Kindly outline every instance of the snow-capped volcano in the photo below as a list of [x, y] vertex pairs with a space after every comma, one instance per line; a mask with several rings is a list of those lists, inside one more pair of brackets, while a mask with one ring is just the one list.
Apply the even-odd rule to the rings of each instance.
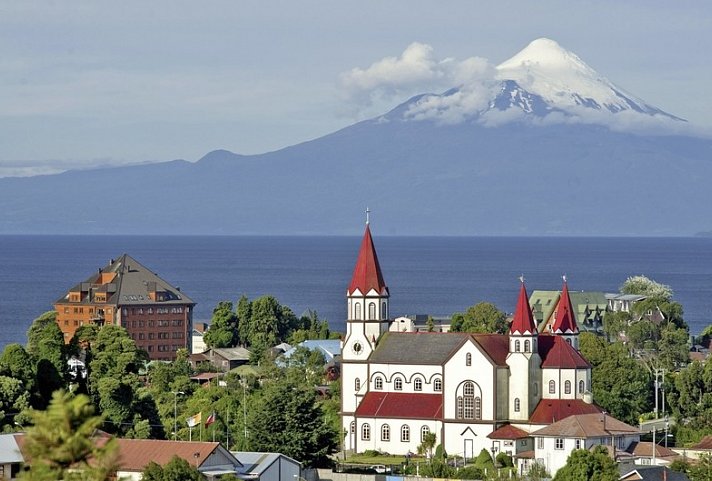
[[605, 109], [612, 113], [629, 110], [652, 115], [659, 114], [678, 119], [657, 108], [649, 105], [640, 99], [624, 91], [599, 74], [573, 53], [563, 48], [555, 41], [545, 38], [540, 38], [532, 42], [517, 54], [496, 67], [498, 79], [515, 82], [526, 92], [541, 97], [550, 107], [567, 111], [580, 106], [589, 107], [601, 110]]
[[665, 112], [626, 92], [598, 73], [575, 54], [563, 48], [555, 41], [545, 38], [540, 38], [532, 42], [517, 54], [495, 67], [491, 78], [481, 79], [455, 87], [441, 94], [426, 94], [412, 98], [389, 113], [387, 117], [419, 120], [430, 119], [454, 124], [466, 119], [474, 119], [485, 124], [546, 117], [553, 113], [559, 114], [553, 120], [614, 125], [621, 117], [625, 117], [625, 125], [633, 127], [636, 121], [648, 122], [652, 119], [677, 123], [684, 120]]

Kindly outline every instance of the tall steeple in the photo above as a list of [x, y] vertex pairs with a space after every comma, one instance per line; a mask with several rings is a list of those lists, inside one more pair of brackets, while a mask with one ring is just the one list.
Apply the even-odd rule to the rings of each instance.
[[388, 289], [384, 281], [377, 255], [372, 238], [369, 223], [367, 222], [364, 234], [350, 285], [349, 284], [347, 295], [352, 296], [358, 291], [362, 295], [366, 295], [372, 290], [378, 294], [388, 296]]
[[537, 333], [537, 327], [534, 321], [532, 311], [529, 302], [523, 276], [520, 278], [521, 286], [518, 300], [512, 323], [510, 327], [510, 335], [529, 335]]
[[575, 312], [569, 294], [566, 276], [563, 276], [563, 286], [554, 322], [551, 328], [552, 333], [558, 335], [563, 336], [569, 344], [578, 349], [578, 337], [579, 331], [575, 316]]
[[520, 277], [521, 285], [516, 308], [509, 332], [509, 353], [506, 360], [510, 372], [509, 387], [509, 416], [510, 420], [524, 421], [528, 419], [540, 399], [541, 371], [541, 359], [538, 353], [538, 331], [529, 302], [523, 276]]

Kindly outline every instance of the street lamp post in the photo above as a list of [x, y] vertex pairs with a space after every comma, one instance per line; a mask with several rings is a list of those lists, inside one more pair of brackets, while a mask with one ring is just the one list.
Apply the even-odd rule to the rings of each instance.
[[178, 394], [183, 395], [186, 393], [182, 391], [177, 391], [173, 392], [172, 390], [172, 394], [174, 395], [174, 441], [177, 440], [177, 396]]

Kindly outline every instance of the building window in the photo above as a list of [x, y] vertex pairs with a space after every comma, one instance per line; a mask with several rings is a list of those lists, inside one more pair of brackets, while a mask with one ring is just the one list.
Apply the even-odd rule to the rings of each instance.
[[535, 338], [533, 341], [532, 339], [532, 352], [536, 351], [537, 349], [537, 342]]
[[564, 448], [564, 439], [562, 438], [556, 438], [555, 441], [555, 449], [558, 450], [563, 450]]
[[466, 396], [474, 396], [474, 384], [470, 382], [466, 382], [463, 389], [463, 394]]
[[524, 345], [524, 351], [526, 352], [530, 352], [530, 342], [529, 340], [525, 340]]
[[479, 397], [475, 397], [475, 419], [479, 420], [482, 419], [481, 402], [481, 398]]
[[538, 396], [539, 395], [538, 388], [538, 383], [535, 382], [534, 385], [534, 396]]
[[520, 342], [520, 340], [515, 340], [515, 344], [514, 342], [515, 348], [515, 352], [520, 352], [521, 347]]
[[396, 377], [394, 381], [394, 390], [402, 390], [403, 388], [403, 382], [401, 378], [400, 377]]
[[520, 400], [519, 398], [515, 398], [514, 403], [514, 411], [516, 412], [520, 412]]
[[360, 390], [361, 384], [360, 379], [358, 378], [356, 378], [354, 382], [355, 391], [357, 392]]
[[362, 425], [361, 436], [362, 440], [366, 441], [370, 440], [370, 425], [368, 424], [364, 424]]
[[369, 320], [375, 320], [376, 318], [376, 307], [375, 303], [371, 302], [368, 307], [369, 309]]
[[537, 449], [544, 449], [544, 438], [542, 437], [538, 437], [537, 440]]
[[401, 442], [410, 442], [410, 430], [408, 425], [403, 425], [401, 428]]
[[570, 338], [566, 338], [566, 342], [570, 345], [571, 345], [571, 340]]
[[458, 398], [457, 396], [457, 403], [456, 416], [459, 420], [463, 418], [463, 399], [460, 395]]
[[472, 397], [465, 397], [464, 400], [464, 418], [467, 419], [473, 419], [474, 417], [474, 398]]
[[414, 390], [417, 391], [422, 391], [423, 386], [422, 381], [420, 378], [416, 378], [414, 381]]
[[427, 426], [422, 426], [421, 431], [421, 440], [420, 438], [421, 443], [425, 441], [425, 438], [430, 432], [429, 426], [425, 425]]
[[436, 378], [434, 381], [434, 391], [440, 392], [441, 390], [442, 392], [442, 381], [440, 378]]
[[466, 366], [471, 366], [472, 364], [472, 357], [471, 353], [467, 353], [466, 356]]
[[471, 382], [464, 382], [462, 389], [462, 395], [457, 397], [456, 416], [460, 419], [481, 419], [481, 399], [479, 396], [475, 397], [475, 385]]
[[580, 380], [578, 384], [578, 392], [581, 394], [583, 394], [585, 389], [585, 384], [583, 380]]
[[575, 442], [575, 449], [581, 449], [581, 441], [580, 439], [576, 439]]
[[377, 390], [382, 390], [383, 388], [383, 379], [379, 376], [377, 376], [374, 381], [374, 389]]
[[387, 304], [384, 302], [381, 306], [382, 316], [382, 320], [386, 320], [388, 318], [387, 313]]
[[390, 441], [390, 428], [388, 424], [384, 424], [381, 429], [381, 441], [386, 441], [386, 442]]
[[356, 425], [355, 421], [352, 421], [350, 424], [350, 431], [351, 433], [355, 433]]
[[571, 394], [571, 382], [568, 380], [566, 380], [564, 386], [565, 394]]
[[354, 307], [354, 318], [357, 320], [361, 320], [361, 304], [357, 302]]
[[554, 380], [550, 380], [549, 383], [549, 393], [551, 394], [555, 394], [556, 392], [556, 385]]

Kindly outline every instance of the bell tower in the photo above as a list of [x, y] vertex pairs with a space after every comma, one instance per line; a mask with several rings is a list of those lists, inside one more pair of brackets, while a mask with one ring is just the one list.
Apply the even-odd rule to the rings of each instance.
[[575, 314], [569, 294], [567, 280], [566, 276], [563, 276], [563, 285], [559, 303], [557, 307], [554, 323], [551, 328], [552, 334], [560, 336], [568, 343], [577, 350], [579, 349], [579, 331], [576, 320]]
[[542, 382], [541, 361], [538, 351], [538, 331], [533, 316], [524, 282], [524, 276], [520, 277], [521, 287], [516, 308], [509, 332], [509, 353], [506, 360], [510, 372], [509, 383], [509, 418], [513, 421], [524, 421], [528, 419], [541, 398], [540, 386]]

